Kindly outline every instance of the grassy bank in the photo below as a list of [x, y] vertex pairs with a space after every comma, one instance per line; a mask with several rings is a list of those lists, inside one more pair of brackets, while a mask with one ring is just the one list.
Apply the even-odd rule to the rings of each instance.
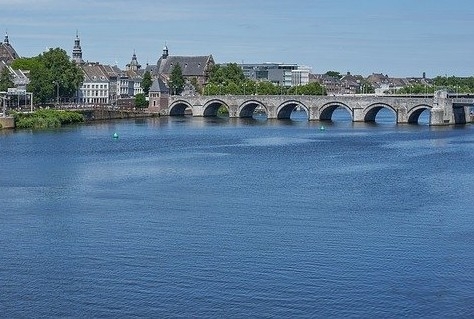
[[82, 114], [72, 111], [57, 110], [51, 109], [45, 109], [43, 110], [39, 110], [32, 113], [17, 113], [13, 114], [15, 122], [15, 127], [20, 129], [25, 128], [39, 129], [56, 128], [61, 126], [65, 124], [69, 124], [83, 122], [84, 118]]

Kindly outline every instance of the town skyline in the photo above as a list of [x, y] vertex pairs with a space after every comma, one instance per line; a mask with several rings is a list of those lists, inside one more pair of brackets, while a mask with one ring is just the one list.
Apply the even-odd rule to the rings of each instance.
[[[21, 57], [35, 56], [50, 48], [62, 48], [71, 56], [75, 36], [78, 31], [85, 60], [124, 67], [135, 53], [141, 65], [156, 64], [164, 45], [168, 45], [171, 55], [205, 55], [212, 54], [217, 63], [261, 63], [270, 62], [294, 64], [308, 66], [316, 74], [331, 70], [366, 75], [381, 73], [396, 77], [420, 76], [425, 72], [427, 77], [444, 76], [473, 76], [474, 66], [471, 62], [474, 45], [471, 40], [474, 28], [474, 4], [469, 0], [454, 0], [449, 3], [433, 3], [427, 0], [413, 1], [403, 0], [393, 3], [374, 3], [368, 0], [355, 1], [343, 0], [335, 2], [326, 0], [314, 1], [305, 0], [294, 2], [285, 0], [277, 4], [264, 0], [257, 3], [245, 0], [238, 3], [223, 3], [213, 0], [198, 5], [192, 1], [184, 0], [177, 4], [159, 1], [143, 1], [135, 8], [125, 1], [102, 1], [98, 3], [85, 1], [78, 5], [60, 2], [56, 0], [44, 0], [30, 4], [24, 0], [8, 1], [0, 0], [2, 7], [0, 27], [8, 34], [12, 45]], [[22, 8], [20, 18], [18, 8]]]

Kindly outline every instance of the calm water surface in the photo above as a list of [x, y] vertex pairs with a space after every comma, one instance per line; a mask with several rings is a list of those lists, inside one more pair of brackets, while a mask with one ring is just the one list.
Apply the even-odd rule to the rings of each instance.
[[392, 119], [374, 124], [353, 124], [345, 118], [324, 126], [294, 117], [291, 121], [214, 119], [185, 117], [99, 123], [43, 132], [0, 131], [0, 317], [13, 318], [50, 317], [227, 317], [238, 318], [351, 317], [472, 318], [474, 314], [474, 126], [434, 128], [426, 125], [395, 125]]

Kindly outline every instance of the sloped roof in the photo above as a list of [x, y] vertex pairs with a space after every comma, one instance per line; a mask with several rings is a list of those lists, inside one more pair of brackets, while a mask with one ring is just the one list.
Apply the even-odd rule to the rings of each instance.
[[178, 64], [181, 66], [183, 76], [204, 76], [207, 70], [208, 63], [213, 62], [212, 54], [208, 56], [169, 56], [165, 58], [161, 57], [157, 63], [157, 69], [154, 69], [154, 73], [165, 74], [170, 74], [174, 66]]
[[84, 82], [104, 82], [109, 80], [109, 74], [105, 73], [102, 67], [99, 63], [88, 63], [80, 65], [80, 66], [84, 73]]
[[121, 72], [120, 68], [116, 67], [118, 66], [113, 66], [100, 64], [99, 65], [102, 70], [108, 77], [108, 78], [117, 77]]
[[141, 70], [128, 70], [124, 72], [127, 77], [131, 79], [138, 80], [144, 79], [143, 78], [143, 72], [141, 72]]
[[169, 93], [169, 90], [165, 83], [159, 78], [155, 78], [152, 83], [151, 88], [150, 86], [149, 92], [154, 92]]
[[5, 40], [0, 45], [0, 60], [5, 62], [8, 64], [12, 63], [11, 62], [19, 57], [14, 48], [10, 44], [8, 39], [8, 35], [5, 35]]
[[148, 71], [152, 75], [156, 75], [157, 72], [155, 71], [159, 68], [158, 67], [157, 65], [147, 65], [145, 69], [144, 68], [144, 72]]

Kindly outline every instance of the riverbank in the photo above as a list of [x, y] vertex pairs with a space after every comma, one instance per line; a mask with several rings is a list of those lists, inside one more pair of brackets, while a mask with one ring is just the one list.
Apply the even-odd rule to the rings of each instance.
[[102, 109], [92, 109], [88, 110], [82, 110], [76, 111], [84, 116], [84, 122], [100, 121], [105, 120], [128, 119], [141, 118], [154, 117], [159, 116], [159, 114], [151, 113], [147, 112], [143, 110], [126, 110], [120, 109], [116, 110]]
[[5, 117], [0, 117], [0, 129], [11, 129], [15, 128], [15, 121], [13, 117], [9, 116]]
[[153, 117], [159, 116], [159, 114], [151, 113], [141, 110], [109, 110], [103, 109], [81, 110], [66, 110], [42, 109], [31, 113], [24, 113], [18, 112], [13, 114], [13, 116], [0, 117], [0, 129], [30, 128], [39, 129], [59, 127], [63, 125], [76, 123], [122, 119], [127, 119]]
[[14, 122], [15, 128], [24, 129], [41, 129], [56, 128], [61, 126], [65, 124], [72, 124], [77, 123], [84, 122], [84, 116], [78, 112], [52, 109], [43, 109], [33, 112], [24, 113], [22, 112], [17, 112], [13, 113]]

